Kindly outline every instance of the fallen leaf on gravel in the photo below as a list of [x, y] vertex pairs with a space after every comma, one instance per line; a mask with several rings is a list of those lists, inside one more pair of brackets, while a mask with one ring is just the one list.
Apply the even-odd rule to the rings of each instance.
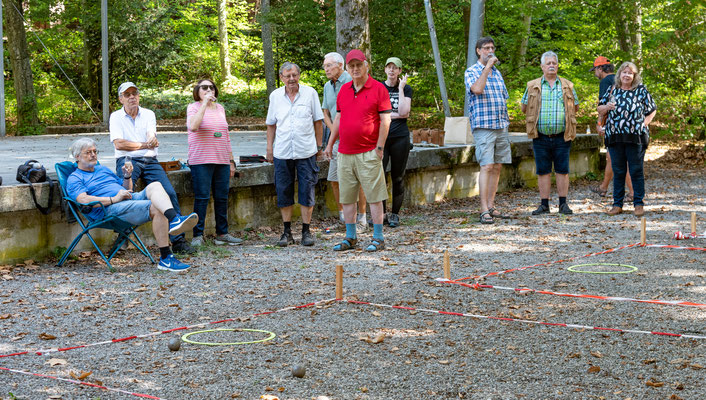
[[39, 333], [39, 338], [43, 340], [52, 340], [56, 339], [56, 336], [49, 334], [45, 333], [41, 333], [40, 335]]
[[705, 367], [697, 363], [695, 363], [690, 365], [691, 368], [696, 370], [697, 369], [702, 369]]
[[273, 391], [275, 390], [271, 387], [267, 386], [265, 389], [265, 391]]
[[52, 395], [47, 398], [53, 400], [58, 400], [62, 399], [62, 396], [60, 395]]
[[148, 290], [148, 288], [146, 287], [141, 287], [134, 290], [136, 292], [144, 292]]
[[599, 366], [591, 366], [588, 370], [589, 373], [597, 373], [601, 370]]
[[603, 356], [600, 352], [601, 351], [592, 351], [589, 353], [595, 357], [600, 358], [604, 357]]
[[366, 393], [367, 393], [369, 389], [366, 387], [362, 387], [360, 388], [361, 392]]
[[68, 364], [67, 363], [67, 360], [63, 359], [53, 358], [46, 362], [51, 366], [64, 365]]
[[173, 304], [168, 304], [169, 307], [179, 307], [179, 304], [177, 303], [171, 303]]
[[4, 314], [0, 315], [0, 320], [9, 319], [11, 316], [11, 314]]
[[272, 395], [267, 394], [269, 395], [263, 395], [259, 398], [262, 400], [278, 400], [280, 399], [276, 396]]
[[579, 353], [573, 353], [569, 355], [568, 354], [567, 358], [580, 358], [581, 356], [581, 354]]
[[654, 378], [650, 379], [645, 382], [647, 386], [654, 387], [660, 387], [664, 386], [664, 382], [655, 381], [652, 379]]
[[362, 340], [368, 343], [375, 344], [377, 344], [383, 342], [385, 338], [385, 334], [383, 333], [379, 333], [375, 338], [371, 338], [368, 336], [363, 336], [359, 337], [359, 340]]
[[284, 387], [280, 387], [279, 386], [278, 391], [281, 392], [285, 391], [285, 388]]
[[71, 377], [80, 381], [82, 381], [92, 374], [92, 372], [83, 372], [79, 375], [76, 374], [72, 371], [70, 371], [70, 375]]
[[647, 365], [656, 363], [656, 359], [645, 359], [647, 360], [643, 360], [643, 363]]
[[448, 360], [439, 360], [439, 362], [438, 360], [439, 364], [446, 365], [450, 364], [450, 361]]
[[377, 317], [381, 317], [382, 314], [376, 311], [373, 311], [372, 314], [373, 315]]

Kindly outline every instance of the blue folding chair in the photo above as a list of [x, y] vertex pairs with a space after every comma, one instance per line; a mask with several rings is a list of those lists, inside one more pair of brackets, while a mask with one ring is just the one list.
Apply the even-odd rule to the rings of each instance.
[[[77, 169], [77, 164], [69, 161], [54, 164], [63, 198], [67, 205], [67, 210], [69, 210], [82, 229], [81, 233], [74, 239], [57, 264], [60, 268], [85, 234], [88, 237], [97, 251], [106, 263], [111, 271], [115, 270], [109, 262], [126, 241], [130, 241], [142, 254], [149, 258], [153, 265], [155, 261], [135, 231], [137, 227], [114, 216], [105, 216], [100, 220], [91, 220], [87, 215], [96, 204], [104, 207], [101, 203], [97, 201], [89, 203], [79, 203], [70, 198], [67, 191], [66, 185], [68, 177]], [[91, 230], [97, 228], [110, 229], [118, 233], [119, 237], [115, 242], [109, 253], [108, 257], [103, 253], [90, 233]]]

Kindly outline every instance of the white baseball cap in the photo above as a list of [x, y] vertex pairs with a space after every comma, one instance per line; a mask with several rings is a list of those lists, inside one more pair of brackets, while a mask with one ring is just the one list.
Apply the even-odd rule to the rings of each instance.
[[136, 89], [138, 89], [136, 85], [132, 82], [128, 81], [121, 84], [118, 89], [118, 94], [119, 96], [128, 89], [132, 87], [133, 87]]

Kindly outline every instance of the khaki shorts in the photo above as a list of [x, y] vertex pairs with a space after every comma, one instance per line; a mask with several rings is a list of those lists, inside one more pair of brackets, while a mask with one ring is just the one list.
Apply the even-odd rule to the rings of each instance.
[[341, 204], [352, 204], [357, 202], [358, 198], [359, 187], [362, 187], [368, 203], [374, 203], [382, 201], [388, 198], [384, 172], [381, 159], [376, 154], [375, 149], [367, 152], [353, 155], [338, 153], [338, 172], [340, 196], [340, 200]]

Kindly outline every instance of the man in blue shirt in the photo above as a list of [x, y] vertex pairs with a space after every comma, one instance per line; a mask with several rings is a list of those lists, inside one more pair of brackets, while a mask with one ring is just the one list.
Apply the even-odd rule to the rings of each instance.
[[134, 225], [139, 225], [151, 220], [153, 233], [160, 249], [160, 260], [157, 268], [162, 270], [179, 271], [188, 269], [190, 266], [177, 260], [172, 253], [169, 244], [169, 235], [176, 235], [192, 228], [198, 221], [198, 216], [194, 213], [187, 216], [181, 216], [174, 210], [169, 196], [159, 182], [150, 183], [142, 192], [133, 193], [132, 169], [129, 165], [122, 168], [124, 178], [120, 178], [108, 168], [97, 164], [97, 150], [94, 140], [87, 138], [83, 138], [72, 142], [71, 153], [77, 161], [78, 168], [67, 178], [67, 190], [69, 197], [80, 203], [100, 202], [103, 207], [96, 205], [87, 216], [94, 220], [101, 219], [106, 216], [114, 216]]
[[484, 224], [493, 224], [495, 218], [510, 218], [496, 209], [494, 205], [502, 164], [510, 164], [512, 160], [510, 144], [507, 129], [509, 125], [509, 120], [507, 108], [508, 93], [501, 74], [495, 66], [498, 60], [494, 53], [495, 49], [494, 40], [490, 37], [482, 37], [477, 41], [475, 50], [478, 56], [478, 62], [466, 70], [465, 75], [466, 88], [469, 92], [469, 104], [470, 124], [475, 144], [476, 158], [480, 166], [479, 183], [479, 194], [481, 206], [480, 222]]

